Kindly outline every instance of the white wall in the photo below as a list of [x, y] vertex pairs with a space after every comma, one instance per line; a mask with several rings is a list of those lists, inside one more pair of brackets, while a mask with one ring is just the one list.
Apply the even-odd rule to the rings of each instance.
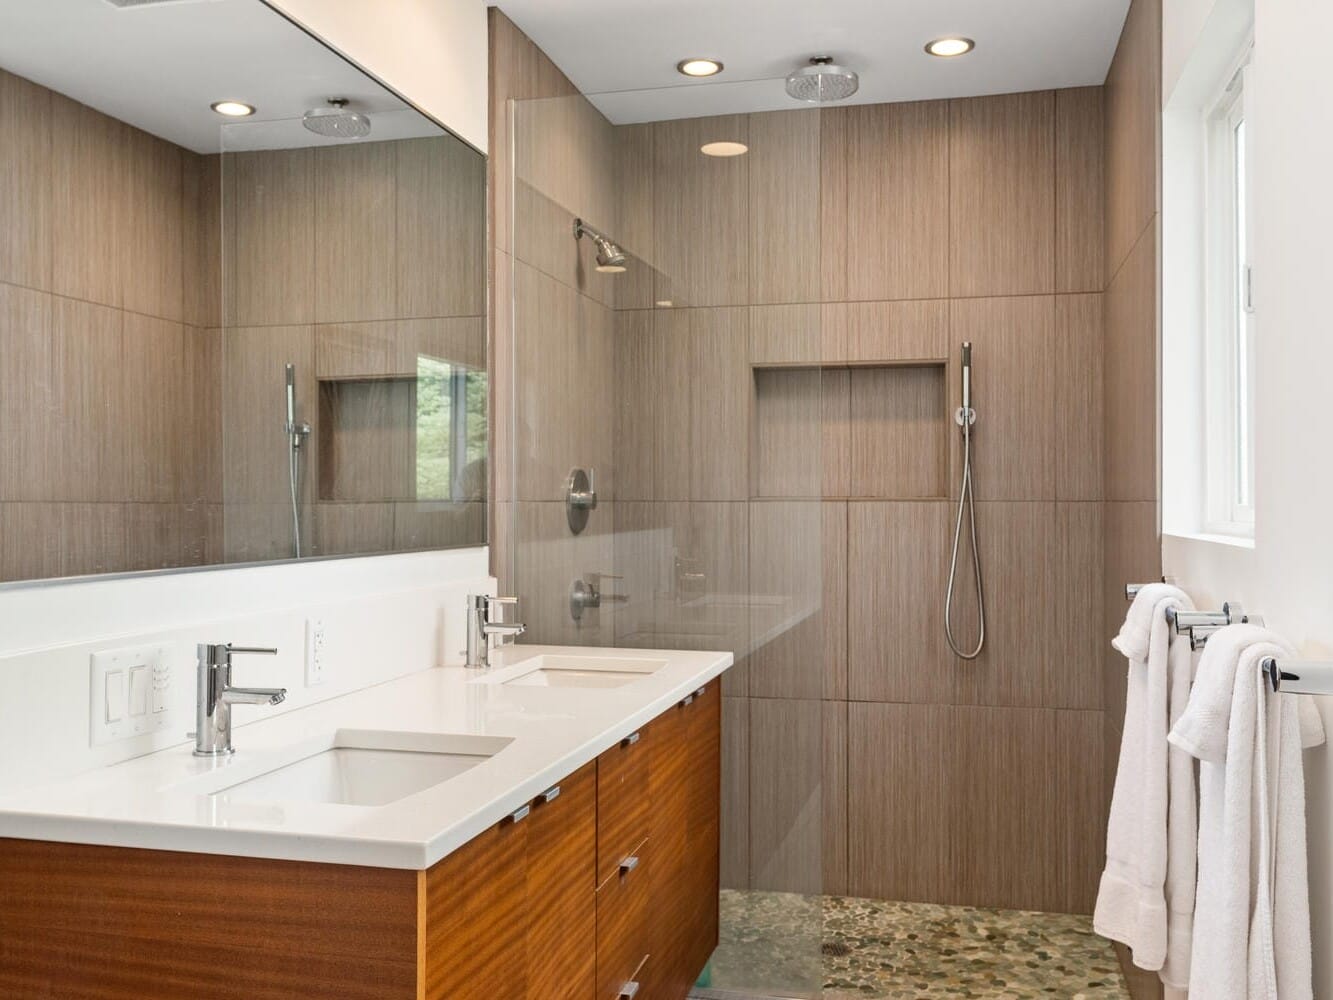
[[[1311, 657], [1333, 657], [1333, 454], [1328, 447], [1328, 400], [1333, 391], [1329, 370], [1333, 323], [1328, 297], [1333, 285], [1333, 170], [1333, 133], [1328, 102], [1330, 82], [1326, 59], [1302, 43], [1333, 37], [1333, 4], [1325, 0], [1255, 0], [1254, 117], [1256, 164], [1255, 296], [1259, 328], [1256, 409], [1256, 530], [1253, 550], [1168, 536], [1164, 543], [1165, 572], [1202, 602], [1239, 599]], [[1306, 754], [1317, 998], [1333, 999], [1333, 774], [1327, 748]], [[1186, 38], [1204, 0], [1166, 0], [1164, 38]], [[1326, 727], [1333, 733], [1333, 699], [1320, 699]], [[1183, 64], [1181, 53], [1164, 51], [1164, 70]]]
[[265, 0], [406, 98], [482, 152], [488, 151], [488, 40], [486, 0]]

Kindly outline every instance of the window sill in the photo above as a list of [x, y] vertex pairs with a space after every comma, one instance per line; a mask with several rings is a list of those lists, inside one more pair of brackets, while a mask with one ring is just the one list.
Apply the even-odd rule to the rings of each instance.
[[1164, 537], [1191, 542], [1228, 546], [1241, 549], [1255, 550], [1255, 539], [1251, 536], [1199, 532], [1195, 533], [1163, 531]]

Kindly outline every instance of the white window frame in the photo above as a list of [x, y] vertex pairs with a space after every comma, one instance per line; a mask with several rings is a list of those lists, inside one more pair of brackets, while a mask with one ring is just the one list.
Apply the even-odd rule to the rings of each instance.
[[[1254, 537], [1254, 406], [1255, 322], [1253, 295], [1253, 127], [1249, 43], [1226, 76], [1226, 85], [1207, 109], [1203, 119], [1206, 175], [1204, 207], [1205, 287], [1204, 320], [1205, 407], [1204, 418], [1205, 452], [1204, 531], [1215, 534]], [[1244, 129], [1238, 138], [1237, 129], [1243, 121]], [[1244, 166], [1243, 177], [1237, 167], [1238, 162]]]

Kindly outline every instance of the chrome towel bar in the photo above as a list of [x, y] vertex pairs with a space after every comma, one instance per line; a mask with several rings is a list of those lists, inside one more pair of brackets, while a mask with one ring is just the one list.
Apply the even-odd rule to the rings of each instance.
[[[1177, 635], [1189, 634], [1191, 648], [1196, 651], [1202, 649], [1211, 635], [1226, 625], [1243, 623], [1262, 624], [1262, 620], [1259, 616], [1247, 614], [1239, 602], [1230, 601], [1225, 603], [1220, 611], [1178, 611], [1173, 608], [1166, 609], [1166, 616]], [[1127, 601], [1133, 601], [1145, 584], [1132, 584], [1125, 585], [1125, 593]]]
[[1260, 668], [1275, 692], [1298, 694], [1333, 695], [1333, 662], [1281, 660], [1267, 656], [1260, 662]]

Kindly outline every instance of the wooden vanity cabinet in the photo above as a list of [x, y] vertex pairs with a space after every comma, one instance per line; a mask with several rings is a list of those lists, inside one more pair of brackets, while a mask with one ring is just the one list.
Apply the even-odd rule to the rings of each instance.
[[318, 995], [350, 1000], [618, 1000], [631, 986], [638, 1000], [683, 1000], [717, 943], [720, 683], [715, 681], [604, 754], [425, 871], [416, 871], [20, 840], [0, 841], [0, 996], [39, 1000], [301, 1000]]

